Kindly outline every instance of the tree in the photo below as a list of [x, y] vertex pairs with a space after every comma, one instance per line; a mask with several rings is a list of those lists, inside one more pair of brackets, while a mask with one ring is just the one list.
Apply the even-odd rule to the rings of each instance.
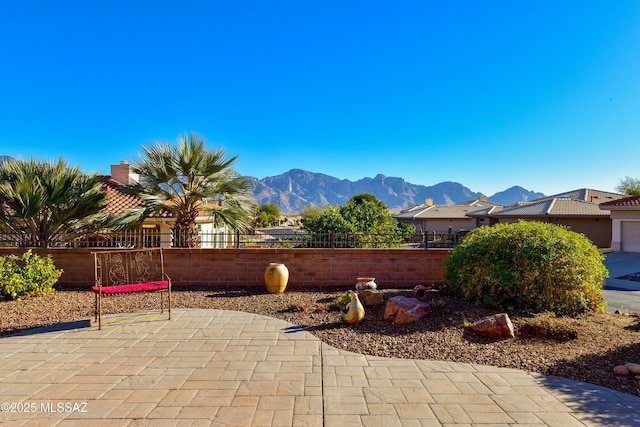
[[129, 188], [130, 192], [140, 197], [143, 203], [141, 207], [132, 211], [121, 221], [121, 225], [128, 227], [140, 223], [153, 212], [158, 212], [163, 209], [172, 212], [175, 218], [172, 228], [175, 246], [190, 247], [197, 245], [196, 218], [203, 214], [209, 216], [215, 225], [226, 224], [233, 229], [243, 231], [250, 227], [253, 204], [250, 198], [252, 186], [247, 178], [239, 175], [232, 167], [238, 156], [228, 158], [223, 149], [209, 150], [204, 139], [193, 133], [189, 136], [183, 135], [175, 145], [168, 142], [156, 142], [143, 148], [144, 156], [132, 163], [132, 171], [139, 175], [139, 182]]
[[628, 176], [621, 180], [616, 188], [616, 191], [632, 196], [640, 195], [640, 179], [636, 178], [632, 178]]
[[320, 211], [310, 211], [303, 215], [302, 225], [304, 229], [316, 234], [330, 235], [335, 238], [331, 245], [346, 247], [387, 247], [398, 246], [407, 232], [398, 223], [389, 211], [388, 207], [373, 195], [365, 193], [353, 196], [346, 204], [340, 207], [329, 206]]
[[23, 244], [31, 246], [48, 247], [63, 233], [93, 231], [108, 225], [109, 217], [102, 212], [107, 203], [107, 194], [101, 190], [100, 178], [94, 174], [83, 174], [78, 167], [69, 167], [62, 158], [56, 163], [21, 159], [8, 161], [0, 165], [0, 222], [4, 229], [19, 235], [24, 239]]
[[386, 233], [395, 232], [397, 227], [397, 222], [390, 213], [388, 207], [374, 196], [367, 193], [354, 195], [347, 203], [340, 208], [340, 213], [345, 220], [352, 225], [352, 232], [369, 234], [374, 233]]
[[302, 223], [303, 228], [308, 231], [314, 233], [329, 233], [333, 232], [344, 233], [352, 232], [352, 225], [347, 222], [342, 216], [339, 207], [335, 206], [327, 206], [317, 213], [307, 216], [303, 216]]
[[257, 227], [267, 227], [271, 226], [278, 225], [280, 217], [280, 211], [277, 205], [272, 203], [268, 203], [257, 207], [256, 214], [255, 223]]

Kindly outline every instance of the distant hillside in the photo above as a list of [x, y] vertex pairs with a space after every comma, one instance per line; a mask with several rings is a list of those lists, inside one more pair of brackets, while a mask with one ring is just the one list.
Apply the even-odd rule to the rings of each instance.
[[15, 159], [11, 157], [6, 155], [0, 155], [0, 164], [2, 164], [7, 161], [12, 160], [14, 160]]
[[542, 193], [534, 192], [525, 189], [519, 186], [514, 186], [510, 188], [501, 192], [499, 192], [488, 198], [489, 201], [500, 204], [505, 205], [510, 205], [519, 202], [529, 201], [544, 197], [546, 196]]
[[[263, 179], [251, 178], [255, 186], [253, 195], [258, 204], [275, 203], [284, 215], [299, 213], [309, 206], [342, 205], [353, 195], [363, 193], [371, 193], [391, 208], [402, 208], [422, 203], [428, 198], [433, 199], [434, 203], [443, 205], [457, 203], [479, 197], [483, 193], [475, 192], [457, 182], [444, 182], [429, 186], [412, 184], [399, 177], [387, 177], [380, 174], [372, 178], [363, 178], [357, 181], [343, 180], [328, 175], [297, 169], [293, 169], [281, 175], [267, 177]], [[501, 204], [510, 204], [520, 201], [529, 200], [522, 197], [532, 197], [533, 193], [518, 186], [492, 196], [500, 197]], [[511, 191], [516, 188], [522, 191]]]

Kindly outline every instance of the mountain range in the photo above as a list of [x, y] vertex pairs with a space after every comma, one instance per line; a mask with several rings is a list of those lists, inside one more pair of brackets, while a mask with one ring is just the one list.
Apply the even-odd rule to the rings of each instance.
[[[474, 199], [484, 194], [475, 192], [459, 183], [447, 181], [430, 186], [412, 184], [399, 177], [389, 177], [379, 174], [372, 178], [367, 177], [354, 181], [340, 179], [327, 175], [299, 169], [293, 169], [283, 174], [260, 179], [249, 177], [255, 185], [253, 195], [258, 204], [272, 203], [278, 206], [282, 214], [289, 215], [299, 213], [309, 206], [341, 205], [354, 195], [362, 193], [371, 193], [392, 209], [399, 209], [422, 203], [429, 198], [436, 204], [447, 205]], [[492, 202], [507, 205], [544, 197], [544, 194], [530, 191], [518, 186], [514, 186], [487, 198]]]
[[[278, 206], [283, 215], [291, 215], [299, 213], [310, 206], [341, 205], [345, 203], [354, 195], [364, 193], [371, 193], [392, 209], [399, 209], [422, 203], [429, 198], [436, 204], [444, 205], [458, 203], [480, 197], [483, 193], [475, 192], [459, 183], [448, 181], [429, 186], [412, 184], [399, 177], [389, 177], [379, 174], [372, 178], [367, 177], [354, 181], [340, 179], [324, 174], [298, 169], [292, 169], [286, 173], [261, 179], [248, 177], [254, 184], [253, 197], [258, 204], [272, 203]], [[492, 202], [505, 205], [536, 199], [546, 195], [530, 191], [518, 186], [514, 186], [487, 198]], [[3, 155], [0, 158], [0, 164], [13, 158]]]

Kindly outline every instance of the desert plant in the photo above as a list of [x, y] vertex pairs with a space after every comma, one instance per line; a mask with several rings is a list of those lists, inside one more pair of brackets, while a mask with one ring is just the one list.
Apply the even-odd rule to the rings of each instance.
[[55, 267], [54, 262], [49, 254], [45, 259], [37, 255], [28, 250], [19, 259], [16, 255], [11, 255], [4, 257], [0, 257], [0, 296], [9, 299], [23, 299], [32, 296], [37, 296], [46, 295], [54, 291], [53, 287], [62, 273], [62, 270]]
[[429, 304], [432, 310], [438, 310], [442, 309], [446, 307], [446, 303], [445, 300], [441, 299], [433, 299], [429, 301]]
[[291, 303], [290, 307], [290, 311], [295, 312], [305, 312], [309, 307], [309, 301], [300, 299], [296, 299]]
[[608, 272], [602, 261], [604, 257], [584, 235], [573, 232], [563, 226], [539, 222], [522, 221], [512, 224], [503, 224], [475, 229], [452, 252], [447, 265], [447, 288], [449, 292], [473, 301], [493, 301], [498, 306], [532, 312], [550, 311], [556, 314], [573, 316], [590, 312], [603, 311], [605, 306], [604, 299], [601, 289]]
[[338, 307], [341, 311], [346, 311], [351, 301], [351, 296], [354, 292], [352, 290], [348, 290], [348, 291], [334, 299], [333, 304]]
[[564, 318], [557, 318], [554, 313], [545, 312], [537, 314], [535, 317], [528, 319], [521, 324], [518, 329], [518, 335], [523, 338], [546, 339], [563, 342], [566, 341], [578, 339], [578, 331], [575, 326], [569, 323], [570, 319]]
[[20, 237], [20, 246], [50, 247], [66, 233], [90, 232], [109, 225], [110, 217], [103, 211], [107, 202], [107, 194], [101, 189], [100, 178], [97, 174], [85, 174], [77, 167], [70, 167], [63, 158], [56, 162], [19, 159], [6, 162], [0, 165], [0, 224], [3, 229]]

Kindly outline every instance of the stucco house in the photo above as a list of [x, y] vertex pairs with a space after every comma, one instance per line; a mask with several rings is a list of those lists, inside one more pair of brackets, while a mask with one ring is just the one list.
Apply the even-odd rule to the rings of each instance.
[[[538, 221], [564, 225], [576, 232], [584, 234], [598, 247], [608, 247], [611, 243], [611, 216], [609, 210], [600, 208], [600, 203], [618, 200], [625, 195], [597, 190], [582, 188], [525, 202], [515, 204], [493, 212], [488, 215], [494, 222], [503, 223], [511, 223], [520, 220]], [[478, 217], [478, 213], [471, 213], [468, 215]]]
[[600, 204], [600, 208], [610, 212], [611, 220], [611, 249], [615, 251], [636, 252], [640, 253], [640, 196], [630, 196], [611, 201], [605, 202]]
[[[106, 212], [116, 215], [122, 215], [129, 209], [137, 207], [141, 204], [140, 199], [122, 191], [123, 185], [136, 183], [139, 177], [132, 173], [129, 164], [123, 161], [116, 165], [111, 165], [111, 175], [103, 177], [102, 188], [108, 195]], [[154, 246], [171, 247], [171, 227], [175, 220], [171, 211], [163, 210], [157, 215], [152, 215], [145, 219], [142, 225], [136, 230], [122, 234], [124, 239], [131, 240], [139, 240], [146, 246]], [[235, 243], [237, 234], [225, 225], [219, 226], [214, 224], [210, 217], [203, 212], [196, 220], [200, 247], [205, 248], [215, 248], [226, 247]], [[125, 241], [121, 245], [127, 246], [129, 242]]]
[[[502, 205], [494, 203], [488, 201], [486, 196], [482, 196], [473, 200], [450, 205], [434, 205], [432, 199], [426, 199], [424, 204], [419, 205], [403, 210], [394, 217], [400, 222], [406, 222], [414, 224], [418, 232], [439, 233], [444, 233], [450, 231], [455, 233], [461, 230], [470, 230], [476, 228], [479, 222], [479, 218], [469, 216], [469, 214], [480, 211], [485, 212], [491, 212], [496, 209], [501, 209]], [[484, 226], [484, 218], [487, 218], [486, 225], [490, 225], [491, 220], [489, 216], [485, 215], [480, 222]]]

